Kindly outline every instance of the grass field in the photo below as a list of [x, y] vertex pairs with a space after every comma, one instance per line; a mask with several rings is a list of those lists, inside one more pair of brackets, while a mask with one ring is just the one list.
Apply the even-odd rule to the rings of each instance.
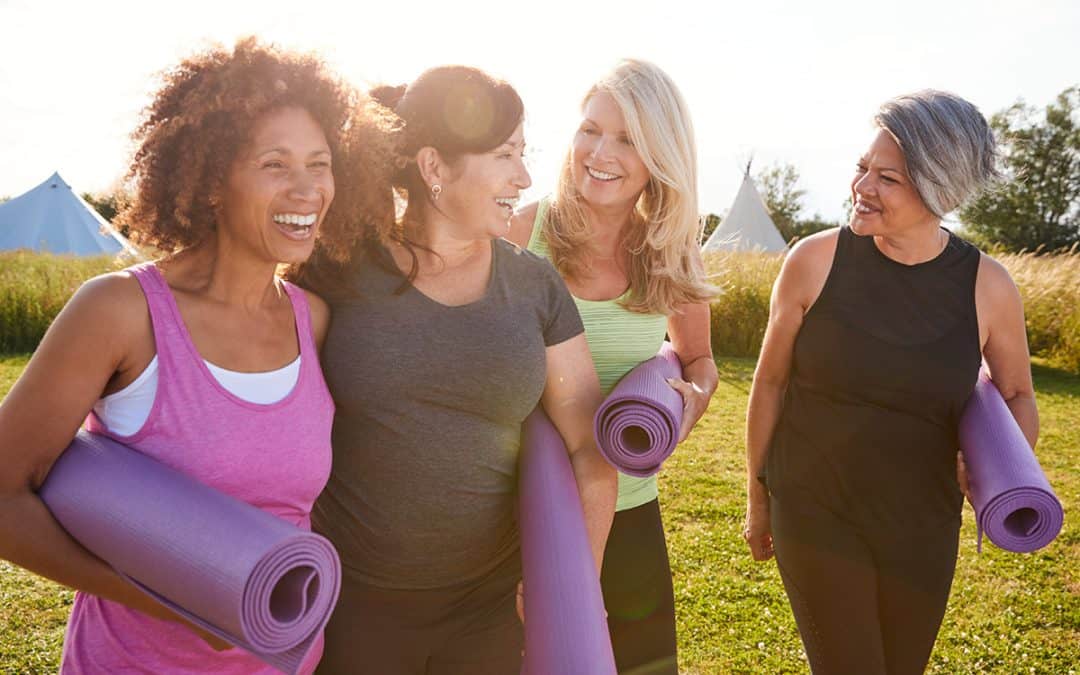
[[[719, 359], [721, 382], [711, 407], [693, 435], [667, 464], [661, 479], [661, 493], [675, 579], [682, 672], [690, 674], [804, 672], [808, 669], [774, 563], [754, 563], [740, 538], [744, 498], [742, 427], [753, 364], [751, 359]], [[1066, 525], [1058, 539], [1043, 551], [1026, 555], [1007, 553], [986, 542], [981, 555], [976, 552], [973, 512], [966, 506], [957, 573], [948, 610], [928, 671], [938, 673], [1075, 673], [1080, 671], [1080, 538], [1072, 510], [1080, 501], [1080, 377], [1038, 364], [1034, 366], [1042, 423], [1039, 457], [1067, 512]], [[55, 673], [71, 592], [0, 561], [0, 673]], [[0, 395], [4, 395], [26, 362], [24, 356], [0, 357]]]

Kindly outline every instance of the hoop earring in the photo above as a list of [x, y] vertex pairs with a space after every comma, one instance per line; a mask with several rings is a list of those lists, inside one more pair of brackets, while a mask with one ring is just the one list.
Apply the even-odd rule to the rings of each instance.
[[433, 201], [438, 201], [442, 191], [442, 187], [438, 184], [433, 184], [430, 189]]

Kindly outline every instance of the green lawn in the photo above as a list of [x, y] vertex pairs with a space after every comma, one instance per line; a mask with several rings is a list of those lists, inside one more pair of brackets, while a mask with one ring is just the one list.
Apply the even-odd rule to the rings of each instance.
[[[682, 672], [695, 674], [807, 672], [801, 646], [774, 564], [753, 562], [739, 536], [743, 511], [743, 419], [754, 361], [747, 359], [720, 359], [721, 383], [711, 408], [693, 435], [668, 463], [661, 479], [661, 493], [675, 578]], [[928, 670], [940, 673], [1074, 673], [1080, 670], [1080, 537], [1071, 512], [1080, 499], [1080, 378], [1036, 364], [1034, 369], [1042, 422], [1039, 457], [1068, 514], [1063, 532], [1048, 548], [1029, 556], [1004, 552], [985, 541], [982, 555], [976, 552], [972, 510], [966, 507], [958, 568], [950, 605]], [[71, 593], [0, 561], [0, 673], [31, 673], [55, 671]], [[6, 392], [25, 363], [25, 357], [0, 357], [0, 396]]]

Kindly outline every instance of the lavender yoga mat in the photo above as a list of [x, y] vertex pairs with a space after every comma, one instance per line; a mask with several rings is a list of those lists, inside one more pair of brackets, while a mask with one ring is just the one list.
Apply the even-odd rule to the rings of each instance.
[[525, 595], [525, 657], [522, 673], [529, 675], [616, 675], [616, 670], [597, 572], [589, 544], [579, 495], [564, 442], [542, 409], [538, 408], [524, 421], [519, 480], [519, 514]]
[[255, 507], [220, 492], [112, 440], [81, 431], [56, 462], [38, 494], [57, 520], [75, 539], [155, 599], [200, 626], [284, 672], [295, 674], [330, 616], [340, 590], [340, 563], [334, 547], [324, 537], [305, 531]]
[[595, 436], [601, 452], [612, 465], [625, 474], [641, 477], [647, 477], [656, 474], [664, 461], [672, 454], [676, 446], [683, 413], [682, 396], [667, 383], [668, 378], [682, 378], [682, 366], [670, 342], [665, 342], [656, 356], [638, 365], [619, 381], [597, 411], [594, 421]]
[[1032, 552], [1049, 544], [1060, 532], [1064, 516], [1063, 510], [1029, 445], [995, 385], [983, 370], [961, 417], [959, 428], [959, 438], [968, 474], [970, 499], [975, 509], [980, 552], [983, 531], [999, 548], [1015, 552]]

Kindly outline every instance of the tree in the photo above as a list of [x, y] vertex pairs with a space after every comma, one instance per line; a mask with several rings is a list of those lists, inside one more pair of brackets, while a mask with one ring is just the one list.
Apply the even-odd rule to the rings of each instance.
[[721, 221], [721, 216], [713, 213], [709, 213], [704, 218], [704, 223], [701, 241], [702, 245], [715, 230], [719, 225]]
[[800, 175], [794, 165], [778, 163], [765, 168], [757, 174], [756, 179], [760, 192], [773, 221], [785, 241], [790, 241], [796, 234], [796, 227], [799, 215], [803, 208], [802, 201], [806, 191], [798, 187]]
[[990, 122], [1002, 150], [1004, 181], [959, 211], [966, 230], [981, 244], [996, 243], [1010, 250], [1061, 249], [1080, 241], [1080, 86], [1074, 86], [1062, 92], [1040, 117], [1037, 110], [1020, 101], [993, 116]]
[[[106, 221], [112, 222], [120, 211], [130, 203], [130, 195], [122, 190], [115, 190], [111, 192], [98, 194], [82, 193], [82, 199], [98, 212]], [[128, 236], [128, 227], [120, 227], [120, 232], [124, 237]]]

